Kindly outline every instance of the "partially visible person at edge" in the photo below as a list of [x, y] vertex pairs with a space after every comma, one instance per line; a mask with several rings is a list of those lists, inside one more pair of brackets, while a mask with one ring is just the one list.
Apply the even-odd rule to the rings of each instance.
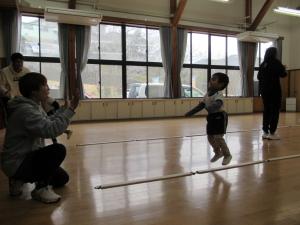
[[67, 128], [79, 102], [79, 93], [77, 93], [70, 102], [66, 101], [65, 106], [60, 108], [55, 114], [48, 116], [42, 108], [40, 104], [49, 98], [49, 89], [46, 77], [38, 73], [29, 73], [20, 78], [19, 82], [19, 86], [22, 96], [17, 96], [8, 102], [8, 120], [3, 149], [1, 153], [1, 161], [2, 169], [9, 179], [9, 192], [11, 196], [18, 196], [22, 194], [22, 188], [23, 184], [28, 182], [35, 183], [35, 188], [31, 193], [32, 199], [40, 201], [44, 203], [53, 203], [60, 200], [62, 197], [54, 192], [53, 187], [60, 187], [65, 185], [69, 179], [68, 173], [60, 166], [66, 155], [66, 149], [64, 145], [56, 143], [46, 146], [44, 139], [49, 138], [54, 138], [63, 133]]
[[287, 73], [285, 67], [277, 58], [277, 48], [273, 47], [269, 47], [266, 51], [263, 62], [261, 63], [257, 77], [259, 81], [259, 91], [262, 98], [264, 107], [263, 116], [263, 122], [262, 126], [263, 132], [262, 139], [279, 140], [280, 138], [276, 132], [279, 119], [281, 104], [282, 95], [281, 91], [280, 78], [287, 76]]
[[0, 114], [1, 118], [0, 119], [1, 123], [0, 124], [0, 128], [5, 128], [7, 121], [7, 111], [6, 113], [7, 104], [8, 100], [13, 97], [21, 95], [19, 91], [18, 82], [19, 78], [30, 72], [27, 68], [23, 67], [23, 55], [19, 53], [13, 53], [11, 56], [11, 64], [0, 71], [0, 107], [1, 105]]
[[27, 68], [23, 67], [23, 55], [19, 53], [13, 53], [11, 56], [11, 64], [0, 71], [0, 92], [7, 97], [11, 98], [16, 96], [20, 96], [21, 95], [19, 89], [18, 82], [21, 77], [30, 72]]

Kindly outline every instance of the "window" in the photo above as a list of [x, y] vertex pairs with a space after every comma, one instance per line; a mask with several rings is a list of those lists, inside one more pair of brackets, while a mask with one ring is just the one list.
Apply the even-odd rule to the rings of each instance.
[[165, 77], [161, 59], [160, 46], [160, 39], [158, 29], [120, 25], [103, 24], [92, 28], [91, 42], [91, 47], [89, 51], [89, 58], [87, 66], [84, 72], [87, 79], [83, 78], [86, 96], [90, 98], [153, 98], [153, 94], [149, 95], [151, 90], [151, 86], [148, 91], [147, 87], [142, 94], [138, 92], [141, 87], [145, 87], [149, 84], [155, 83], [164, 84]]
[[61, 69], [59, 56], [58, 33], [58, 27], [57, 23], [47, 22], [43, 19], [38, 17], [22, 16], [21, 23], [22, 21], [21, 30], [20, 51], [24, 56], [24, 66], [27, 67], [30, 71], [43, 73], [48, 79], [48, 84], [50, 88], [50, 93], [51, 97], [57, 98], [61, 98], [60, 89], [60, 79]]
[[187, 48], [183, 67], [181, 73], [181, 77], [182, 87], [186, 86], [190, 89], [185, 88], [185, 97], [202, 97], [207, 91], [207, 84], [212, 74], [219, 72], [227, 73], [230, 81], [228, 88], [223, 93], [228, 96], [242, 96], [241, 88], [235, 88], [237, 87], [241, 87], [241, 76], [239, 66], [237, 43], [237, 39], [233, 37], [212, 35], [208, 34], [202, 34], [190, 32], [187, 38]]

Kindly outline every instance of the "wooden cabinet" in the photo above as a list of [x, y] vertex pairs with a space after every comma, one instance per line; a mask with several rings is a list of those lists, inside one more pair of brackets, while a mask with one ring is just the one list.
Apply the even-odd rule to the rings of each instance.
[[[77, 121], [97, 120], [118, 119], [150, 118], [179, 117], [183, 116], [189, 111], [197, 105], [198, 105], [202, 98], [192, 99], [186, 99], [163, 99], [151, 100], [147, 99], [139, 100], [133, 100], [95, 101], [81, 101], [72, 120]], [[253, 98], [224, 98], [224, 109], [230, 114], [253, 113]], [[195, 115], [206, 115], [207, 111], [204, 109]]]
[[77, 111], [72, 119], [74, 121], [84, 121], [91, 120], [91, 102], [89, 101], [80, 101], [79, 105], [78, 106], [75, 111]]
[[171, 100], [172, 99], [168, 100], [165, 100], [165, 116], [168, 117], [172, 117], [176, 116], [176, 100]]
[[252, 98], [228, 98], [224, 100], [225, 105], [225, 110], [226, 110], [228, 114], [234, 114], [247, 113], [251, 113], [253, 110], [253, 102]]
[[108, 101], [102, 101], [100, 102], [96, 101], [91, 103], [91, 120], [98, 120], [113, 119], [117, 119], [117, 102], [113, 101], [112, 102]]
[[179, 99], [181, 100], [176, 100], [176, 116], [184, 116], [186, 112], [188, 112], [190, 109], [190, 99]]
[[165, 115], [165, 105], [164, 100], [145, 100], [147, 101], [143, 101], [142, 108], [142, 117], [145, 118], [160, 117], [164, 117]]
[[118, 106], [117, 115], [118, 119], [138, 118], [140, 118], [142, 117], [142, 101], [128, 101], [124, 100], [122, 101], [118, 101]]

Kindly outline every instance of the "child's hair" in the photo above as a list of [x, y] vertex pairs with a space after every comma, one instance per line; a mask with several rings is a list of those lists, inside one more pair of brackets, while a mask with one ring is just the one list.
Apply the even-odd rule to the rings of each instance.
[[211, 76], [213, 77], [217, 77], [219, 83], [222, 83], [223, 85], [220, 89], [220, 91], [226, 88], [229, 83], [229, 78], [227, 74], [219, 72], [215, 73]]
[[45, 85], [47, 82], [47, 80], [45, 76], [39, 73], [30, 72], [32, 73], [28, 73], [20, 78], [19, 81], [19, 89], [21, 94], [25, 97], [31, 97], [33, 91], [39, 91], [41, 86]]

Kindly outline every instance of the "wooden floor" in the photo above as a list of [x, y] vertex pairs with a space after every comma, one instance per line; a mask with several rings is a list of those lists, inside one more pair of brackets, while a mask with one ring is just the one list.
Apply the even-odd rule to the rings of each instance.
[[[7, 225], [121, 225], [233, 225], [300, 225], [300, 158], [281, 160], [220, 171], [212, 173], [200, 174], [179, 178], [100, 190], [94, 188], [95, 186], [193, 171], [221, 167], [221, 160], [213, 164], [208, 161], [213, 155], [205, 135], [205, 117], [138, 121], [90, 123], [72, 124], [71, 128], [74, 133], [69, 141], [64, 135], [58, 139], [68, 147], [68, 154], [63, 166], [70, 174], [71, 179], [67, 186], [56, 191], [63, 196], [60, 203], [49, 205], [30, 200], [30, 191], [33, 187], [29, 184], [24, 187], [24, 195], [17, 199], [9, 197], [7, 179], [1, 171], [0, 176], [0, 225]], [[230, 116], [226, 140], [233, 156], [231, 165], [277, 157], [300, 154], [300, 113], [281, 113], [278, 134], [283, 138], [279, 141], [261, 140], [261, 114]]]

